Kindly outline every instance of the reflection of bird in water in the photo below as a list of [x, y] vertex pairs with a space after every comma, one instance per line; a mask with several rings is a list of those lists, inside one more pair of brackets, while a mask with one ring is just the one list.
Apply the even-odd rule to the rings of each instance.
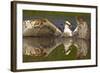
[[73, 42], [74, 40], [74, 44], [77, 48], [77, 56], [76, 54], [77, 58], [83, 58], [87, 56], [88, 50], [90, 47], [89, 41], [88, 40], [80, 39], [74, 39]]
[[26, 37], [24, 39], [23, 46], [23, 50], [24, 48], [23, 53], [25, 55], [36, 56], [40, 56], [45, 57], [49, 55], [55, 48], [61, 44], [62, 44], [61, 40], [59, 39], [54, 38], [56, 39], [53, 38], [40, 38], [36, 37], [38, 38]]
[[89, 28], [87, 23], [83, 17], [82, 16], [78, 16], [76, 19], [77, 23], [77, 26], [73, 33], [73, 36], [76, 36], [78, 38], [89, 39]]
[[[75, 51], [77, 52], [73, 55], [76, 57], [78, 58], [76, 59], [85, 58], [87, 55], [89, 47], [90, 48], [89, 44], [90, 45], [88, 40], [80, 39], [66, 38], [34, 38], [28, 37], [30, 38], [26, 37], [25, 37], [23, 41], [24, 41], [23, 44], [23, 54], [26, 55], [32, 56], [36, 56], [39, 57], [37, 56], [46, 57], [52, 53], [55, 48], [62, 44], [64, 45], [64, 52], [66, 56], [69, 55], [71, 54], [69, 53], [73, 53], [73, 49], [77, 50]], [[77, 48], [74, 48], [70, 49], [70, 45], [71, 47], [72, 45], [76, 47]]]
[[[90, 48], [89, 44], [90, 45], [88, 40], [81, 39], [77, 38], [79, 39], [68, 38], [64, 38], [63, 41], [64, 48], [65, 54], [65, 55], [69, 55], [72, 51], [71, 52], [70, 46], [72, 46], [72, 45], [76, 47], [76, 52], [77, 50], [76, 56], [78, 59], [83, 58], [87, 56], [88, 50]], [[74, 47], [73, 49], [75, 49]], [[74, 54], [74, 56], [75, 56], [75, 55]]]
[[65, 24], [63, 35], [63, 37], [72, 37], [72, 30], [70, 29], [71, 23], [68, 21], [66, 21]]
[[72, 45], [73, 41], [72, 38], [65, 38], [63, 39], [64, 51], [66, 55], [69, 55], [71, 51], [72, 50], [68, 50], [71, 48], [68, 48]]

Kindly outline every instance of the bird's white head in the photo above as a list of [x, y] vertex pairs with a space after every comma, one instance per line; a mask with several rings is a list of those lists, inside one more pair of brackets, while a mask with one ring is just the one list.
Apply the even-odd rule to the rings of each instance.
[[65, 21], [65, 24], [71, 26], [71, 23], [69, 21]]

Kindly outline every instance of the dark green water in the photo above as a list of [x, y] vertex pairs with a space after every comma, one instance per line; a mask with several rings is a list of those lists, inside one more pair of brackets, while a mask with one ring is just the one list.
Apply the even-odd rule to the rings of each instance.
[[[54, 61], [69, 60], [76, 60], [85, 59], [89, 59], [91, 58], [90, 53], [90, 45], [89, 47], [90, 42], [86, 40], [80, 39], [74, 40], [71, 38], [40, 38], [34, 37], [36, 38], [30, 37], [24, 37], [24, 42], [23, 40], [24, 44], [23, 47], [23, 51], [26, 51], [24, 50], [28, 51], [28, 55], [26, 52], [23, 52], [23, 62], [33, 62], [37, 61], [35, 62], [40, 61]], [[66, 56], [66, 51], [72, 51], [67, 55]], [[33, 49], [41, 49], [37, 51]], [[43, 51], [43, 50], [45, 50], [44, 54]], [[69, 50], [66, 50], [67, 49]]]

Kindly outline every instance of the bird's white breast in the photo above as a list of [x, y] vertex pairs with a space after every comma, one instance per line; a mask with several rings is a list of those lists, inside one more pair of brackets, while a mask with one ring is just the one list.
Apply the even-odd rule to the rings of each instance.
[[72, 36], [72, 32], [68, 25], [65, 25], [64, 34], [64, 36]]

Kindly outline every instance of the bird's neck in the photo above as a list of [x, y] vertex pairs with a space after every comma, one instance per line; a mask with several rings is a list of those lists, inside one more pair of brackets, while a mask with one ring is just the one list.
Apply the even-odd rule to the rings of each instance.
[[65, 28], [69, 28], [69, 26], [67, 25], [65, 25]]

